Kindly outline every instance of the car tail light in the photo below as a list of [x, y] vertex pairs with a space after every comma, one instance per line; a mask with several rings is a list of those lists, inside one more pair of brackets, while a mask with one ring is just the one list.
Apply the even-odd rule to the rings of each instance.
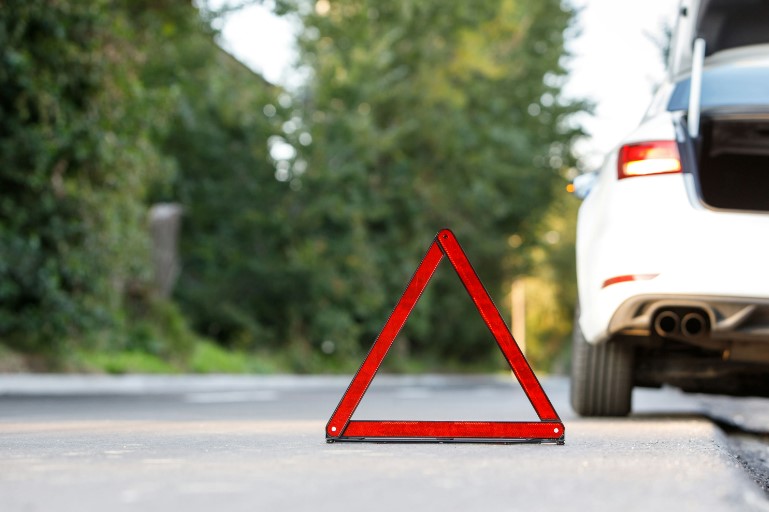
[[676, 141], [651, 141], [639, 143], [629, 144], [622, 146], [619, 152], [618, 167], [618, 179], [640, 176], [674, 173], [681, 173], [681, 163]]

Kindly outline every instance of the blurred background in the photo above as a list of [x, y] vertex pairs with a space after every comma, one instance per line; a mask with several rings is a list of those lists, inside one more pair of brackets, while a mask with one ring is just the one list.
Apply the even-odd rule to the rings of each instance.
[[[358, 367], [439, 228], [451, 227], [534, 367], [541, 372], [563, 372], [567, 363], [575, 294], [574, 233], [577, 200], [565, 193], [565, 185], [583, 169], [596, 168], [606, 150], [639, 120], [663, 67], [675, 2], [477, 0], [469, 3], [438, 0], [289, 0], [230, 2], [161, 0], [6, 0], [0, 4], [0, 371], [143, 372], [351, 372]], [[453, 271], [443, 263], [385, 361], [388, 372], [503, 370], [504, 361]]]

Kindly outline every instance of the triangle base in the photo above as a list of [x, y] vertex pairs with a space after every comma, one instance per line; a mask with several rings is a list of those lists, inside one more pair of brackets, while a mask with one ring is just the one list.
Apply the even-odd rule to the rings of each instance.
[[564, 444], [564, 425], [560, 422], [499, 422], [477, 421], [397, 421], [351, 420], [341, 436], [327, 436], [327, 442], [344, 441], [375, 442], [471, 442], [516, 443], [522, 442], [539, 443], [546, 442]]

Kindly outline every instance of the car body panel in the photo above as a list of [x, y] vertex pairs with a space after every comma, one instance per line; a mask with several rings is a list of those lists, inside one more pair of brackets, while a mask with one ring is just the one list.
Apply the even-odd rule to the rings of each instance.
[[671, 52], [669, 72], [637, 129], [621, 141], [607, 156], [600, 170], [575, 181], [574, 192], [584, 199], [578, 214], [576, 243], [579, 304], [573, 334], [571, 376], [571, 403], [576, 413], [586, 416], [624, 416], [630, 412], [634, 386], [673, 385], [687, 392], [769, 396], [769, 176], [769, 0], [684, 0]]
[[[682, 173], [617, 179], [617, 148], [607, 157], [591, 190], [580, 208], [577, 230], [577, 273], [581, 313], [578, 320], [586, 341], [593, 344], [605, 342], [614, 334], [625, 329], [638, 330], [638, 325], [629, 319], [626, 325], [615, 318], [620, 307], [637, 296], [656, 297], [705, 297], [711, 302], [717, 298], [749, 298], [761, 302], [769, 299], [769, 214], [740, 211], [722, 211], [705, 206], [699, 199], [694, 175], [691, 168]], [[677, 140], [684, 151], [687, 137], [680, 128], [683, 113], [662, 111], [646, 119], [622, 144], [654, 140]], [[633, 280], [602, 286], [608, 279], [632, 275], [657, 276], [650, 279]]]

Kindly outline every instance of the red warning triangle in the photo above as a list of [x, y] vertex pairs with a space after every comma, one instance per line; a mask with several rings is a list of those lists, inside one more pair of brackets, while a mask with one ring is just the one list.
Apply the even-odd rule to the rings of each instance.
[[[342, 441], [362, 441], [485, 442], [553, 442], [564, 444], [564, 426], [516, 342], [452, 232], [445, 228], [438, 233], [389, 318], [339, 403], [326, 427], [327, 442]], [[541, 421], [537, 422], [482, 421], [426, 421], [350, 420], [395, 339], [444, 256], [448, 259], [468, 292], [482, 318], [495, 339]]]

